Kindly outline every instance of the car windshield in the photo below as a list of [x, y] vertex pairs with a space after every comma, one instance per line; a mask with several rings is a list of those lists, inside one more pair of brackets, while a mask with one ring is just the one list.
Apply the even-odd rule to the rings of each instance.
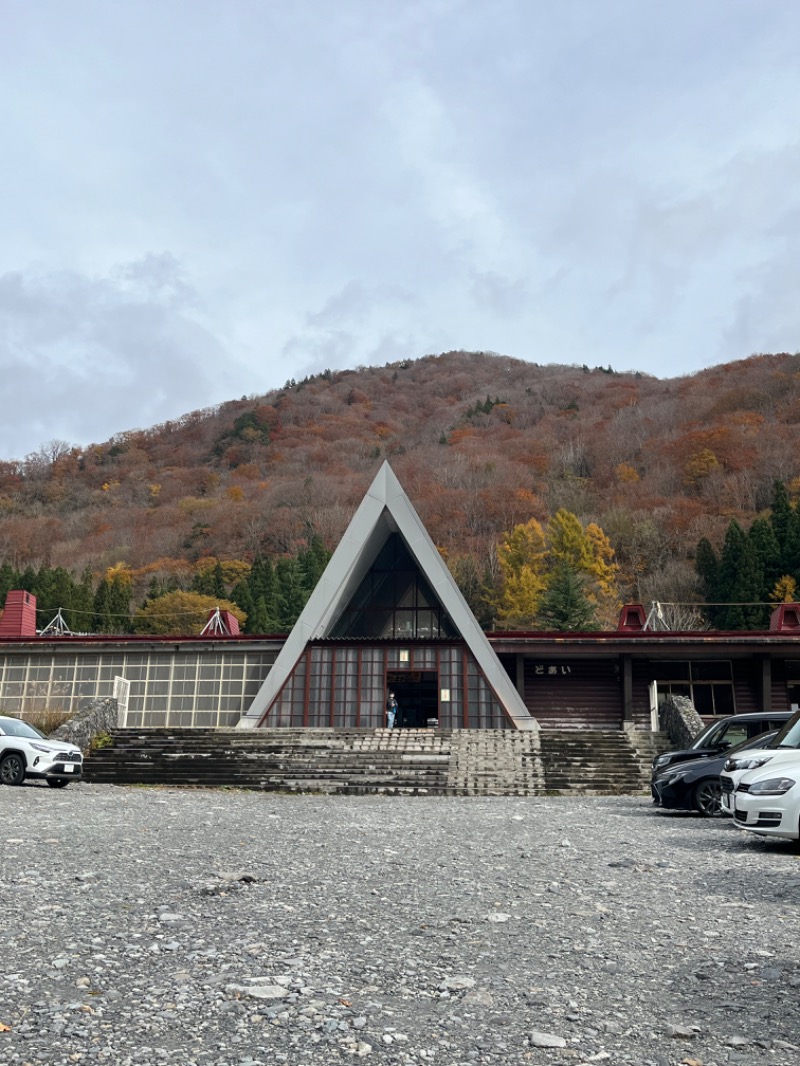
[[691, 749], [696, 749], [709, 747], [713, 747], [719, 744], [728, 724], [727, 720], [711, 724], [697, 736], [691, 745]]
[[0, 731], [6, 735], [30, 739], [46, 739], [44, 734], [34, 727], [23, 721], [16, 719], [9, 718], [7, 719], [0, 719]]
[[750, 738], [739, 743], [722, 754], [716, 759], [703, 758], [681, 763], [677, 765], [673, 764], [659, 770], [657, 776], [663, 778], [675, 774], [677, 770], [685, 775], [692, 772], [702, 770], [706, 773], [719, 762], [720, 768], [724, 760], [736, 753], [748, 749], [771, 747], [777, 734], [776, 730], [760, 734], [754, 738]]
[[777, 734], [777, 730], [772, 730], [760, 734], [754, 738], [750, 738], [734, 746], [724, 754], [728, 757], [742, 750], [761, 748], [768, 748], [773, 746]]
[[796, 713], [779, 732], [775, 743], [775, 747], [796, 749], [800, 748], [800, 712]]

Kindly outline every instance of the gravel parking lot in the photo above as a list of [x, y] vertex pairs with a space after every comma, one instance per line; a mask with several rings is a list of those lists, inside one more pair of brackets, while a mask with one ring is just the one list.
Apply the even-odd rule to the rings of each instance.
[[508, 1063], [551, 1066], [563, 1063], [792, 1065], [800, 1055], [800, 860], [793, 847], [749, 838], [728, 824], [655, 811], [646, 798], [466, 799], [308, 796], [74, 785], [60, 792], [35, 784], [0, 788], [2, 953], [0, 1059], [2, 1063], [212, 1064], [222, 1066], [356, 1062], [426, 1066]]

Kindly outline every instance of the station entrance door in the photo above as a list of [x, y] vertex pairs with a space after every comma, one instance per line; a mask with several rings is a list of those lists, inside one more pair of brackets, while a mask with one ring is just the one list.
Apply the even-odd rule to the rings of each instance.
[[433, 726], [438, 723], [438, 675], [436, 671], [407, 671], [403, 672], [388, 672], [387, 677], [387, 692], [393, 692], [397, 700], [398, 710], [395, 722], [395, 728], [419, 729]]

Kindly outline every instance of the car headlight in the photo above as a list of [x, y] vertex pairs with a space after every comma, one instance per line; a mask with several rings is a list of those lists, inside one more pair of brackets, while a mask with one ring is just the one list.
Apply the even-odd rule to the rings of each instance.
[[769, 762], [773, 756], [760, 756], [749, 758], [745, 757], [729, 759], [725, 764], [725, 771], [731, 771], [748, 770], [758, 768]]
[[655, 758], [653, 763], [654, 769], [665, 765], [670, 761], [670, 756], [667, 754], [662, 754]]
[[669, 774], [664, 774], [665, 784], [671, 786], [682, 780], [687, 775], [688, 771], [684, 770]]
[[767, 796], [774, 795], [783, 795], [791, 789], [796, 784], [796, 780], [786, 777], [776, 777], [755, 783], [749, 787], [749, 795], [756, 795]]
[[30, 746], [40, 752], [50, 754], [52, 750], [48, 747], [31, 741]]

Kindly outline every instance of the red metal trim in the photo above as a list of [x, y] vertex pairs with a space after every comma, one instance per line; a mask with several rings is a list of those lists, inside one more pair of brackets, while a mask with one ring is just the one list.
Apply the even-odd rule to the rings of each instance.
[[305, 652], [306, 672], [304, 689], [303, 725], [308, 727], [310, 696], [311, 674], [311, 668], [312, 664], [311, 657], [311, 649], [307, 647]]
[[[442, 723], [441, 681], [441, 648], [436, 647], [436, 660], [435, 660], [437, 679], [437, 717], [441, 727]], [[451, 710], [448, 715], [449, 722], [453, 721]]]
[[462, 650], [462, 681], [463, 693], [462, 700], [463, 704], [462, 715], [463, 728], [469, 729], [469, 686], [467, 650], [465, 646]]
[[361, 702], [362, 688], [361, 684], [362, 674], [362, 650], [360, 647], [357, 651], [357, 662], [356, 666], [357, 672], [356, 699], [355, 727], [359, 728], [361, 724]]
[[[332, 650], [331, 663], [329, 706], [329, 726], [335, 727], [335, 705], [336, 683], [338, 663], [337, 650], [335, 646]], [[324, 677], [324, 671], [322, 676]]]

